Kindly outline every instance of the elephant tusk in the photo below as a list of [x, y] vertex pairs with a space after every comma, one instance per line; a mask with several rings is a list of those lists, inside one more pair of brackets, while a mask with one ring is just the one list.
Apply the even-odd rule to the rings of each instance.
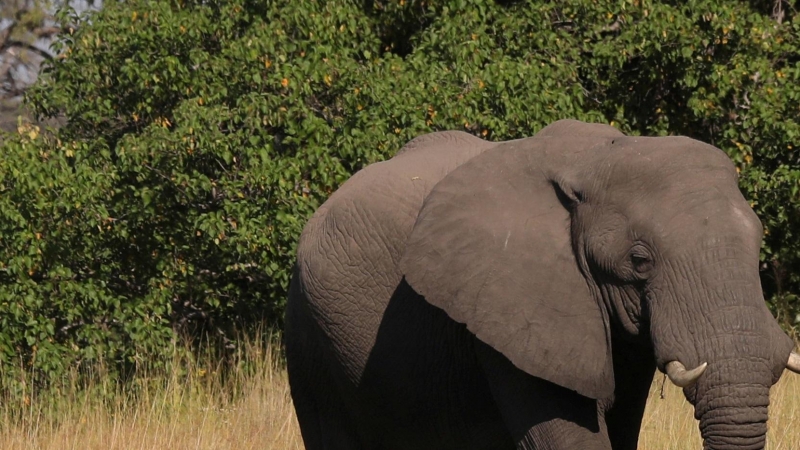
[[706, 369], [708, 364], [704, 362], [692, 370], [687, 370], [683, 364], [678, 361], [671, 361], [666, 366], [666, 372], [671, 382], [677, 386], [683, 388], [693, 385]]
[[791, 352], [788, 360], [786, 368], [791, 371], [795, 373], [800, 374], [800, 355], [794, 352]]

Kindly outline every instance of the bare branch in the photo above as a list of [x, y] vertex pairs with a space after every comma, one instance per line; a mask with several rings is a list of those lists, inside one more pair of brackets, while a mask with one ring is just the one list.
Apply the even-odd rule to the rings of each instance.
[[781, 24], [783, 20], [785, 14], [783, 8], [783, 0], [775, 0], [772, 13], [772, 18], [777, 21], [778, 24]]
[[13, 40], [7, 40], [4, 44], [0, 45], [0, 52], [7, 52], [14, 56], [19, 56], [14, 53], [14, 49], [18, 49], [17, 48], [34, 53], [47, 60], [52, 60], [53, 56], [48, 52], [33, 45], [24, 42]]

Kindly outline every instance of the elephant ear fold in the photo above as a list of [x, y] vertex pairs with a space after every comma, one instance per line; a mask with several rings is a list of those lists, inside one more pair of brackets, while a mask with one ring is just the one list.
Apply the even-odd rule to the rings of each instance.
[[522, 140], [500, 145], [470, 160], [439, 182], [426, 199], [408, 240], [400, 265], [407, 282], [430, 303], [442, 309], [454, 320], [464, 324], [479, 339], [500, 352], [521, 370], [596, 399], [609, 398], [615, 390], [607, 320], [593, 297], [576, 261], [571, 243], [570, 202], [579, 201], [580, 195], [564, 185], [568, 177], [549, 167], [535, 167], [530, 160], [534, 151], [538, 160], [558, 153], [565, 140], [545, 137]]

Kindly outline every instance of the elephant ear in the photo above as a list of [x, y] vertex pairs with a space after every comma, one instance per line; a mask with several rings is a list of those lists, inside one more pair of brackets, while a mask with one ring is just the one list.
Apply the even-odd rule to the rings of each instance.
[[[501, 353], [521, 370], [595, 399], [609, 398], [614, 392], [614, 381], [607, 317], [601, 312], [579, 267], [571, 243], [570, 206], [580, 200], [580, 193], [564, 185], [569, 177], [550, 167], [536, 167], [531, 160], [564, 160], [562, 148], [575, 149], [571, 144], [564, 146], [565, 138], [552, 136], [510, 142], [490, 149], [461, 166], [437, 184], [426, 199], [408, 240], [400, 265], [407, 282], [430, 303], [444, 310], [453, 320], [465, 324], [476, 337]], [[567, 140], [576, 145], [598, 144], [597, 137]]]

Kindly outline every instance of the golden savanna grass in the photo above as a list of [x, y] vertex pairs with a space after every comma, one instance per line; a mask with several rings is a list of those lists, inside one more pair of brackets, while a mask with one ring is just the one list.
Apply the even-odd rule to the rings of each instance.
[[259, 338], [245, 343], [242, 352], [229, 359], [227, 371], [222, 371], [209, 351], [189, 359], [184, 352], [173, 362], [171, 371], [157, 370], [140, 377], [134, 385], [119, 391], [100, 377], [94, 385], [80, 389], [73, 383], [58, 393], [24, 396], [13, 404], [5, 400], [0, 408], [0, 450], [86, 450], [213, 449], [217, 450], [280, 449], [303, 449], [302, 442], [290, 397], [287, 375], [276, 344], [259, 345], [255, 342], [276, 342]]
[[[276, 345], [246, 344], [243, 352], [229, 361], [229, 369], [225, 376], [211, 357], [181, 358], [170, 372], [155, 372], [136, 388], [117, 391], [99, 382], [87, 389], [68, 386], [60, 392], [6, 399], [0, 408], [0, 450], [43, 449], [131, 450], [158, 449], [303, 449], [302, 442], [290, 398], [287, 376]], [[685, 401], [681, 391], [667, 382], [661, 394], [663, 378], [658, 374], [652, 385], [639, 448], [650, 450], [681, 450], [700, 448], [700, 438], [690, 405]], [[787, 373], [772, 391], [769, 450], [800, 449], [800, 378]]]

